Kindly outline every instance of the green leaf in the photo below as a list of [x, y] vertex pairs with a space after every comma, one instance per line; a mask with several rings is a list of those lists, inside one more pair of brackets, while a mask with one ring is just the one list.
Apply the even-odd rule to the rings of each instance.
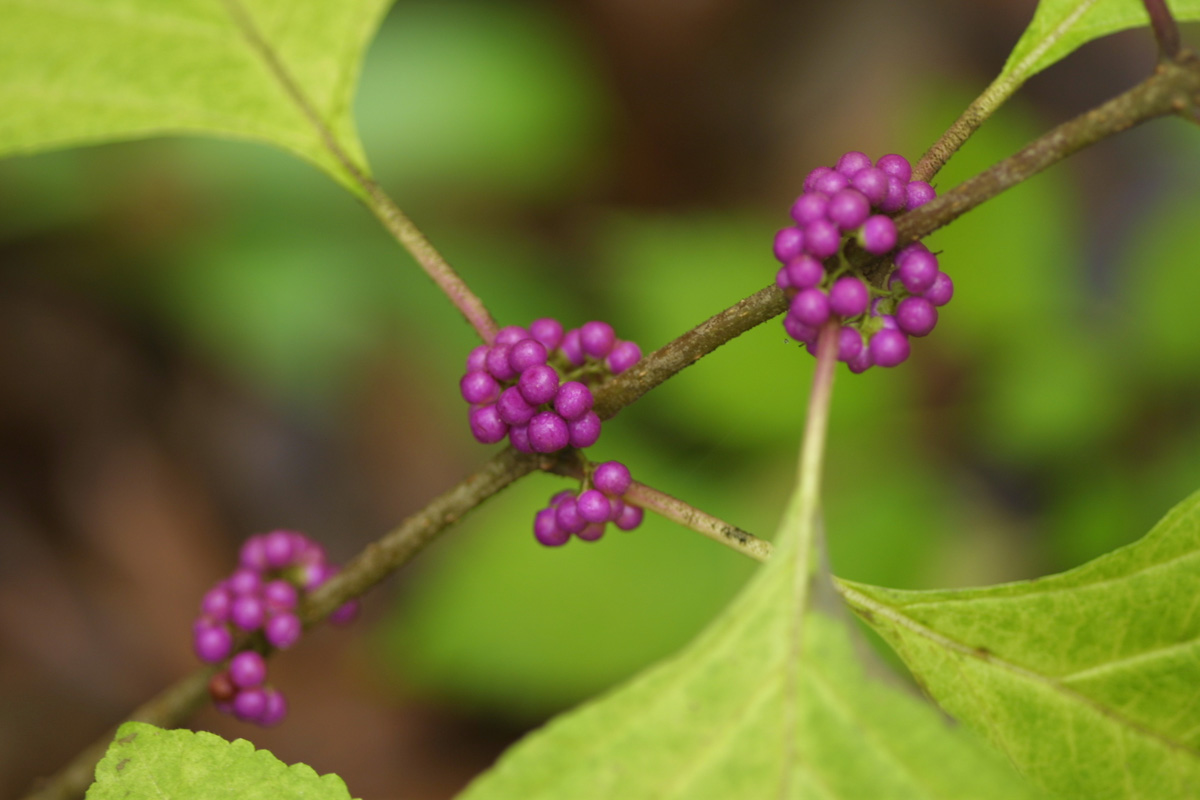
[[1031, 779], [1066, 798], [1192, 798], [1200, 784], [1200, 691], [1200, 496], [1198, 492], [1176, 507], [1142, 540], [1068, 572], [1036, 580], [961, 591], [901, 591], [843, 582], [843, 594], [859, 614], [895, 648], [919, 680], [950, 713], [982, 731]]
[[922, 798], [1022, 798], [1035, 796], [997, 756], [945, 722], [932, 708], [864, 671], [825, 573], [813, 573], [805, 511], [795, 499], [771, 562], [759, 570], [746, 589], [708, 629], [682, 653], [599, 700], [556, 719], [515, 746], [461, 795], [464, 800], [587, 798], [821, 798], [918, 800]]
[[0, 108], [0, 156], [36, 152], [59, 147], [165, 134], [200, 133], [266, 141], [305, 158], [357, 193], [350, 169], [365, 173], [365, 162], [351, 115], [351, 100], [362, 54], [388, 4], [388, 0], [174, 0], [78, 0], [70, 3], [0, 0]]
[[350, 796], [342, 779], [332, 774], [321, 776], [305, 764], [286, 765], [266, 750], [256, 750], [250, 742], [242, 739], [229, 742], [211, 733], [185, 730], [165, 730], [142, 722], [125, 722], [118, 730], [105, 756], [97, 765], [95, 781], [87, 791], [86, 800], [127, 800], [131, 798], [170, 798], [174, 800], [275, 800], [279, 798], [304, 798], [308, 800], [349, 800]]

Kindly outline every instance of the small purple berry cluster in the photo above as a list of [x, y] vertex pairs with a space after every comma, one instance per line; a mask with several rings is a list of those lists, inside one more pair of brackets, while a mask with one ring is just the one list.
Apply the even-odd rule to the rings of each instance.
[[[260, 630], [269, 646], [283, 650], [295, 644], [302, 634], [302, 623], [296, 612], [302, 593], [314, 590], [338, 572], [339, 566], [328, 562], [324, 547], [299, 532], [279, 530], [250, 537], [241, 548], [238, 568], [206, 593], [193, 626], [194, 653], [204, 662], [215, 664], [229, 658], [235, 647], [235, 634], [250, 634]], [[282, 720], [287, 706], [280, 691], [265, 686], [266, 666], [261, 654], [249, 650], [234, 654], [227, 669], [214, 676], [208, 689], [218, 708], [248, 722], [271, 726]], [[358, 611], [357, 599], [340, 606], [328, 619], [337, 624], [352, 622]]]
[[880, 257], [895, 249], [897, 234], [893, 215], [923, 205], [936, 197], [934, 189], [925, 181], [913, 180], [911, 164], [902, 156], [889, 153], [874, 163], [862, 152], [850, 151], [841, 156], [834, 168], [817, 167], [805, 178], [802, 193], [790, 209], [795, 224], [776, 233], [773, 252], [782, 265], [776, 276], [776, 284], [791, 300], [783, 325], [790, 336], [814, 351], [819, 328], [832, 318], [840, 320], [837, 357], [858, 374], [873, 366], [895, 367], [908, 358], [910, 351], [909, 336], [926, 336], [938, 322], [937, 308], [950, 301], [954, 284], [939, 268], [937, 257], [918, 241], [896, 252], [884, 290], [873, 286], [844, 258], [844, 239], [854, 238], [864, 251]]
[[602, 537], [607, 523], [612, 522], [621, 530], [630, 531], [641, 525], [644, 514], [643, 508], [626, 502], [622, 497], [633, 483], [628, 467], [617, 461], [608, 461], [597, 466], [591, 476], [591, 488], [577, 494], [569, 489], [558, 493], [551, 498], [549, 507], [540, 510], [535, 516], [534, 533], [536, 540], [545, 546], [556, 547], [565, 544], [572, 534], [585, 541], [596, 541]]
[[583, 448], [593, 445], [601, 434], [601, 420], [593, 410], [594, 399], [590, 386], [630, 368], [642, 358], [637, 344], [617, 339], [611, 325], [595, 320], [566, 332], [558, 320], [545, 318], [532, 321], [528, 328], [509, 326], [501, 329], [491, 345], [478, 345], [467, 359], [466, 372], [460, 381], [461, 396], [471, 405], [469, 421], [473, 435], [480, 443], [493, 444], [508, 438], [514, 448], [524, 453], [553, 453], [568, 447]]

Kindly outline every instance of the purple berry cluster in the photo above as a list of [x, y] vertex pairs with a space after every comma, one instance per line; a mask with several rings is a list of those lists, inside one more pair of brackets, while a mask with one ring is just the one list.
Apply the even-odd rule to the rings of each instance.
[[534, 518], [534, 537], [543, 545], [555, 547], [565, 544], [572, 534], [585, 541], [596, 541], [602, 537], [607, 523], [611, 522], [624, 531], [633, 530], [641, 524], [644, 514], [643, 508], [625, 502], [623, 496], [633, 482], [628, 468], [619, 461], [608, 461], [597, 466], [591, 476], [591, 488], [577, 494], [569, 489], [552, 496], [549, 507], [540, 510]]
[[611, 325], [595, 320], [566, 332], [558, 320], [545, 318], [532, 321], [528, 328], [509, 326], [501, 329], [491, 345], [478, 345], [467, 359], [466, 372], [460, 381], [461, 396], [471, 405], [469, 421], [472, 433], [480, 443], [491, 444], [508, 438], [514, 448], [525, 453], [553, 453], [568, 447], [585, 448], [595, 444], [601, 431], [601, 418], [593, 411], [594, 398], [590, 387], [610, 376], [626, 371], [641, 359], [641, 350], [635, 343], [617, 339]]
[[814, 351], [819, 328], [832, 318], [840, 322], [837, 357], [858, 374], [873, 366], [894, 367], [906, 360], [910, 352], [909, 336], [925, 336], [936, 326], [939, 308], [951, 299], [954, 284], [939, 268], [937, 257], [918, 241], [895, 253], [884, 289], [871, 285], [844, 256], [844, 241], [853, 238], [864, 251], [882, 257], [894, 249], [898, 238], [892, 216], [923, 205], [936, 197], [934, 189], [924, 181], [912, 180], [912, 166], [902, 155], [884, 155], [874, 163], [862, 152], [850, 151], [841, 156], [835, 167], [817, 167], [804, 179], [803, 192], [790, 209], [794, 224], [776, 233], [773, 252], [782, 265], [776, 274], [776, 284], [791, 300], [783, 325], [790, 336]]
[[[261, 631], [267, 643], [278, 650], [293, 646], [302, 634], [302, 623], [296, 612], [302, 593], [314, 590], [338, 572], [338, 566], [328, 562], [324, 547], [299, 532], [279, 530], [250, 537], [241, 548], [238, 568], [206, 593], [193, 626], [193, 648], [200, 661], [216, 664], [230, 657], [235, 647], [235, 637]], [[259, 653], [247, 650], [234, 655], [226, 670], [215, 674], [208, 689], [218, 708], [248, 722], [269, 725], [277, 724], [286, 714], [286, 701], [278, 690], [265, 686], [267, 665]], [[352, 599], [328, 617], [333, 623], [348, 623], [357, 615], [358, 602]]]

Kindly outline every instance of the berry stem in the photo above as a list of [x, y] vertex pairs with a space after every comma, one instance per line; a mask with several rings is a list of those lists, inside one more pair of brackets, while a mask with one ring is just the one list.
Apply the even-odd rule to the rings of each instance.
[[635, 480], [623, 496], [625, 500], [649, 510], [701, 534], [742, 554], [761, 562], [767, 561], [772, 556], [772, 544], [718, 518], [708, 514], [681, 500]]
[[1171, 12], [1163, 0], [1142, 0], [1150, 19], [1152, 29], [1158, 44], [1160, 61], [1172, 61], [1178, 56], [1181, 45], [1180, 35], [1177, 23]]

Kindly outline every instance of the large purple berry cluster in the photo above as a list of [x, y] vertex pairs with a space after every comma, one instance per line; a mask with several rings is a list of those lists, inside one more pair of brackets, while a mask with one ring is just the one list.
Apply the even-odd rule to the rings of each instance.
[[469, 423], [474, 437], [482, 443], [491, 444], [508, 438], [514, 448], [525, 453], [553, 453], [568, 447], [586, 448], [598, 441], [602, 422], [593, 409], [594, 398], [590, 387], [608, 377], [629, 369], [641, 359], [641, 350], [635, 343], [617, 339], [610, 324], [595, 320], [567, 332], [556, 319], [545, 318], [533, 321], [527, 329], [512, 325], [501, 329], [491, 345], [480, 345], [471, 352], [460, 385], [461, 396], [470, 404]]
[[909, 336], [926, 336], [938, 322], [937, 308], [950, 301], [954, 284], [939, 268], [937, 257], [918, 241], [896, 252], [883, 289], [872, 285], [845, 257], [844, 244], [852, 238], [867, 253], [881, 257], [895, 249], [897, 234], [892, 216], [925, 204], [936, 196], [933, 188], [924, 181], [912, 180], [912, 167], [902, 155], [884, 155], [873, 164], [867, 155], [853, 150], [842, 155], [835, 167], [817, 167], [804, 179], [803, 192], [790, 209], [794, 224], [777, 232], [773, 252], [781, 264], [775, 283], [791, 300], [783, 325], [790, 336], [814, 349], [819, 329], [831, 318], [839, 320], [838, 358], [859, 374], [872, 366], [893, 367], [906, 360], [910, 352]]
[[624, 531], [633, 530], [642, 523], [644, 512], [642, 508], [627, 502], [622, 498], [633, 482], [628, 468], [619, 461], [608, 461], [597, 466], [591, 476], [591, 488], [578, 493], [566, 489], [551, 498], [550, 505], [536, 513], [534, 524], [534, 536], [541, 544], [553, 547], [564, 545], [572, 534], [585, 541], [596, 541], [603, 536], [607, 523], [611, 522]]
[[[229, 658], [235, 647], [235, 637], [261, 631], [267, 643], [278, 650], [293, 646], [302, 634], [302, 623], [296, 612], [302, 593], [314, 590], [335, 574], [340, 567], [329, 562], [323, 547], [301, 533], [280, 530], [250, 537], [241, 548], [238, 568], [206, 593], [193, 626], [193, 650], [202, 661], [215, 664]], [[287, 712], [282, 692], [266, 686], [266, 665], [260, 653], [247, 650], [234, 655], [226, 670], [215, 674], [208, 689], [218, 708], [248, 722], [269, 725], [279, 723]], [[348, 623], [357, 615], [358, 601], [352, 600], [340, 607], [328, 618], [335, 623]]]

